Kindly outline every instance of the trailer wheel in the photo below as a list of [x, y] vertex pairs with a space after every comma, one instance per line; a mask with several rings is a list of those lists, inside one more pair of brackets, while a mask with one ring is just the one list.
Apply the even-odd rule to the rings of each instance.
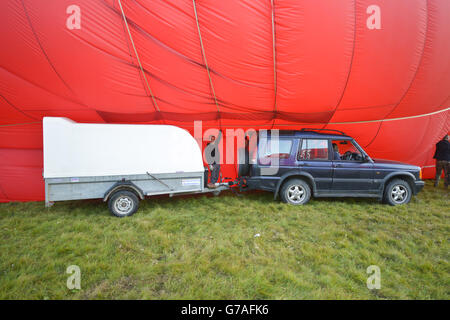
[[114, 216], [119, 217], [131, 216], [138, 210], [139, 206], [139, 200], [137, 196], [132, 192], [125, 190], [117, 190], [114, 194], [110, 196], [108, 203], [109, 210]]

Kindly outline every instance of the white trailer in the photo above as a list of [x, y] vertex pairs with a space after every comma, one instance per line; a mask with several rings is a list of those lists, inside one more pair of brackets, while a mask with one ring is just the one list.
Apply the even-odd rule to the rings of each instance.
[[222, 184], [214, 189], [207, 188], [205, 182], [205, 169], [203, 165], [201, 149], [195, 139], [185, 130], [175, 126], [163, 125], [96, 124], [77, 123], [67, 118], [53, 117], [44, 117], [43, 122], [45, 198], [47, 207], [56, 201], [102, 198], [106, 202], [112, 214], [120, 217], [132, 215], [138, 210], [139, 202], [147, 196], [166, 194], [170, 195], [213, 192], [217, 195], [221, 191], [227, 189], [227, 184]]

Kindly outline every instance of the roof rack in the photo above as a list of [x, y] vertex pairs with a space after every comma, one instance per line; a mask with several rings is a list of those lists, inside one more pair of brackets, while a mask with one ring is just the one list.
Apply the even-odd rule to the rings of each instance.
[[308, 128], [303, 128], [299, 131], [330, 131], [340, 133], [342, 135], [346, 135], [343, 131], [331, 129], [324, 129]]

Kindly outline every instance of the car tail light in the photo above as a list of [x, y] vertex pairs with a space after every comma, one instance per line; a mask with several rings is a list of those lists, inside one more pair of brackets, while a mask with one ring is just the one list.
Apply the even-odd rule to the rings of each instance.
[[422, 169], [420, 169], [419, 173], [419, 177], [422, 181]]

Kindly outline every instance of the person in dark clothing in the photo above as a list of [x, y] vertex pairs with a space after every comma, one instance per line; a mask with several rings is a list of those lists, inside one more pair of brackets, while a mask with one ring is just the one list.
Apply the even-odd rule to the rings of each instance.
[[222, 134], [219, 130], [218, 139], [214, 136], [210, 136], [210, 141], [207, 145], [205, 149], [205, 157], [211, 171], [210, 182], [210, 188], [218, 181], [220, 172], [220, 153], [218, 149]]
[[436, 159], [436, 171], [435, 182], [434, 186], [437, 187], [443, 170], [444, 172], [444, 185], [447, 189], [450, 184], [450, 144], [449, 137], [448, 133], [445, 137], [436, 144], [436, 151], [434, 155], [434, 159]]
[[333, 148], [333, 160], [341, 160], [341, 157], [339, 151], [338, 145], [335, 143], [332, 144]]

